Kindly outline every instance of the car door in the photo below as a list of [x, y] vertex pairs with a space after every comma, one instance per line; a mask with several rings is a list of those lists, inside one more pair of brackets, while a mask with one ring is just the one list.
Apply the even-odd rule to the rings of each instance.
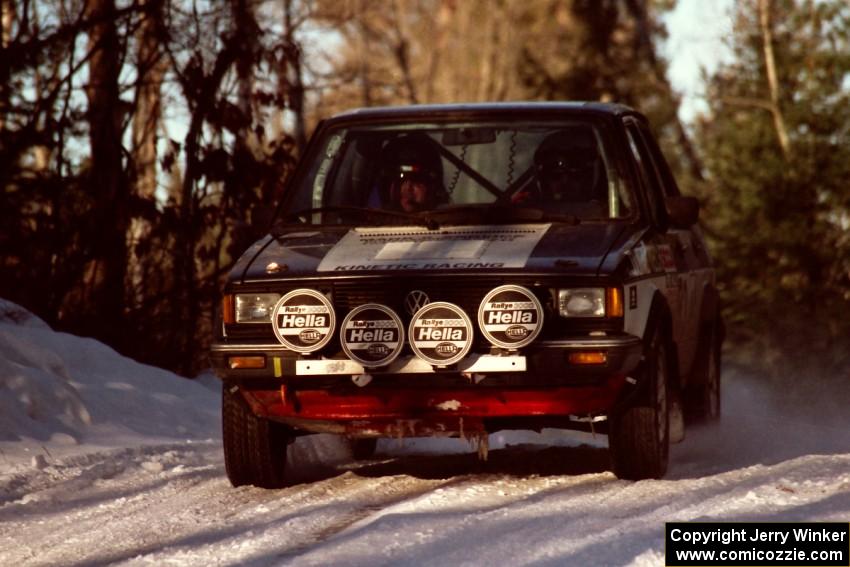
[[644, 123], [630, 116], [624, 120], [634, 158], [639, 166], [648, 202], [655, 217], [654, 223], [659, 230], [650, 238], [666, 274], [664, 283], [660, 288], [671, 310], [673, 339], [676, 343], [680, 372], [685, 375], [689, 373], [695, 356], [699, 329], [699, 308], [702, 285], [700, 281], [699, 268], [703, 262], [698, 252], [702, 242], [700, 235], [695, 235], [691, 226], [686, 228], [671, 226], [666, 216], [664, 201], [666, 197], [679, 195], [679, 191], [667, 164], [652, 135]]

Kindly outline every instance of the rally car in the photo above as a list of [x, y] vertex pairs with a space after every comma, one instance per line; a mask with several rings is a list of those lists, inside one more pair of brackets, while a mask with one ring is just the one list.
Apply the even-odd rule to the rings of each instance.
[[218, 335], [211, 349], [212, 364], [223, 383], [223, 443], [227, 475], [233, 485], [285, 486], [287, 447], [297, 435], [334, 432], [352, 440], [355, 457], [369, 457], [379, 437], [458, 436], [486, 442], [488, 433], [505, 429], [590, 429], [608, 435], [613, 473], [625, 479], [657, 478], [666, 474], [669, 444], [683, 438], [685, 422], [717, 419], [720, 412], [720, 354], [722, 327], [713, 267], [697, 222], [699, 208], [696, 199], [682, 195], [643, 115], [627, 107], [596, 103], [517, 103], [417, 106], [355, 110], [325, 120], [317, 128], [264, 237], [250, 247], [234, 266], [225, 285]]

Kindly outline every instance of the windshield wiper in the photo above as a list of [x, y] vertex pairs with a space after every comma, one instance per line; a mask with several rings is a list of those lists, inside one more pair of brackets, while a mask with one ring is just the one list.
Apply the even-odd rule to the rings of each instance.
[[540, 220], [546, 222], [558, 222], [573, 225], [577, 225], [581, 223], [581, 219], [576, 215], [565, 213], [550, 213], [545, 211], [541, 211], [542, 215]]
[[510, 205], [480, 204], [469, 204], [450, 207], [433, 211], [429, 214], [445, 222], [449, 220], [453, 221], [460, 220], [470, 222], [556, 222], [574, 225], [579, 224], [580, 220], [577, 216], [565, 213], [549, 212], [539, 208]]
[[313, 208], [304, 209], [285, 215], [282, 220], [292, 220], [299, 219], [302, 223], [307, 224], [307, 217], [314, 214], [333, 213], [351, 213], [360, 218], [368, 219], [374, 216], [378, 216], [394, 218], [409, 221], [413, 224], [426, 227], [430, 230], [436, 230], [440, 228], [438, 223], [429, 216], [422, 215], [422, 214], [352, 206], [325, 206]]

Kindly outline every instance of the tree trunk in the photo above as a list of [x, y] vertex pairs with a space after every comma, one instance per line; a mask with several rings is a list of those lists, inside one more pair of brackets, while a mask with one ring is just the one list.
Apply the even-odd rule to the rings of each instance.
[[[258, 38], [259, 30], [254, 17], [253, 8], [248, 0], [232, 0], [231, 9], [235, 26], [235, 39], [239, 44], [239, 56], [236, 62], [238, 89], [237, 105], [243, 117], [242, 125], [251, 125], [253, 116], [252, 95], [254, 80], [253, 70], [255, 45]], [[246, 132], [237, 132], [236, 146], [247, 142], [245, 137]]]
[[762, 34], [763, 46], [763, 52], [771, 102], [771, 112], [778, 140], [784, 157], [786, 161], [790, 159], [790, 142], [788, 134], [780, 104], [778, 76], [773, 48], [773, 40], [771, 16], [772, 12], [772, 0], [758, 0], [759, 20]]
[[201, 77], [197, 83], [183, 82], [182, 88], [192, 112], [190, 123], [183, 145], [186, 157], [186, 167], [178, 203], [178, 216], [184, 227], [178, 236], [174, 254], [175, 264], [176, 297], [183, 302], [180, 311], [182, 320], [176, 325], [182, 346], [182, 361], [179, 371], [186, 375], [191, 373], [198, 347], [194, 335], [199, 323], [201, 299], [195, 259], [202, 223], [198, 209], [199, 199], [195, 192], [197, 182], [201, 177], [201, 148], [203, 127], [217, 100], [217, 93], [225, 75], [238, 58], [239, 50], [231, 39], [218, 54], [210, 75]]
[[157, 24], [156, 19], [161, 17], [162, 0], [139, 0], [142, 10], [142, 20], [137, 35], [138, 46], [137, 55], [136, 111], [133, 117], [133, 161], [135, 169], [136, 195], [144, 199], [154, 199], [157, 186], [157, 133], [161, 118], [161, 87], [166, 69], [166, 61], [160, 49], [156, 29]]
[[166, 61], [160, 49], [157, 34], [157, 19], [162, 16], [162, 0], [140, 0], [142, 19], [137, 35], [138, 46], [137, 57], [136, 111], [133, 117], [132, 128], [133, 149], [132, 160], [134, 168], [135, 194], [141, 206], [139, 211], [131, 217], [127, 236], [128, 246], [128, 284], [132, 290], [129, 296], [132, 308], [141, 308], [145, 297], [145, 258], [137, 254], [137, 247], [150, 237], [151, 223], [144, 213], [155, 208], [157, 182], [157, 134], [161, 118], [161, 87], [166, 68]]
[[372, 48], [369, 36], [363, 25], [359, 25], [357, 32], [357, 56], [358, 62], [357, 71], [359, 88], [361, 95], [361, 106], [366, 107], [370, 107], [375, 103], [372, 94], [372, 89], [371, 70], [368, 55]]
[[434, 23], [434, 35], [431, 48], [428, 52], [429, 60], [427, 73], [424, 80], [425, 90], [424, 101], [428, 103], [433, 103], [437, 101], [437, 87], [436, 83], [440, 73], [447, 41], [449, 26], [456, 11], [456, 7], [451, 0], [441, 0], [439, 5]]
[[257, 55], [261, 29], [257, 22], [253, 4], [250, 0], [235, 0], [231, 7], [235, 25], [234, 34], [234, 41], [238, 42], [238, 54], [236, 62], [238, 89], [237, 105], [241, 115], [240, 124], [234, 144], [234, 168], [239, 180], [236, 187], [225, 186], [225, 190], [236, 189], [238, 193], [235, 197], [244, 199], [245, 194], [241, 191], [251, 191], [255, 187], [243, 184], [248, 177], [249, 169], [254, 167], [254, 163], [264, 159], [263, 136], [262, 129], [254, 128], [255, 124], [254, 91], [255, 83], [254, 66], [258, 63]]
[[411, 43], [405, 20], [405, 18], [409, 12], [405, 0], [393, 0], [393, 10], [395, 37], [394, 53], [402, 78], [407, 95], [409, 104], [416, 104], [419, 102], [411, 68], [410, 53], [410, 49]]
[[15, 7], [14, 0], [0, 0], [0, 115], [0, 132], [5, 128], [5, 121], [10, 99], [10, 74], [9, 61], [7, 51], [11, 43], [12, 37], [12, 29], [15, 18]]
[[295, 27], [293, 21], [293, 11], [292, 0], [284, 0], [284, 32], [287, 49], [285, 59], [287, 67], [285, 77], [287, 83], [289, 108], [293, 115], [294, 125], [294, 135], [297, 151], [299, 156], [303, 154], [307, 141], [305, 121], [303, 72], [301, 58], [301, 50], [295, 38]]
[[86, 284], [87, 308], [91, 310], [84, 324], [97, 336], [110, 338], [109, 343], [120, 347], [124, 315], [124, 280], [126, 265], [127, 191], [122, 162], [122, 121], [118, 81], [120, 70], [118, 37], [116, 27], [116, 10], [114, 0], [88, 0], [85, 13], [92, 23], [89, 33], [89, 81], [86, 87], [91, 154], [89, 183], [94, 205], [93, 222], [90, 233], [93, 260], [87, 271], [89, 280]]

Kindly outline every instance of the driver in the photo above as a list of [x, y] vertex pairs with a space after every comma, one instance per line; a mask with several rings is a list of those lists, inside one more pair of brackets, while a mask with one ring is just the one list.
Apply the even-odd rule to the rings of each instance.
[[433, 209], [436, 204], [436, 174], [420, 163], [400, 163], [397, 170], [397, 174], [390, 188], [391, 201], [401, 210], [405, 212], [418, 212]]
[[599, 158], [592, 139], [585, 130], [574, 129], [561, 131], [551, 134], [543, 140], [534, 155], [534, 165], [543, 202], [548, 204], [589, 202], [597, 197], [594, 193], [600, 173]]
[[412, 213], [433, 209], [442, 202], [442, 170], [440, 157], [436, 153], [430, 140], [424, 139], [424, 135], [411, 134], [394, 142], [388, 159], [390, 163], [386, 172], [389, 176], [388, 182], [387, 201], [388, 207], [405, 212]]

